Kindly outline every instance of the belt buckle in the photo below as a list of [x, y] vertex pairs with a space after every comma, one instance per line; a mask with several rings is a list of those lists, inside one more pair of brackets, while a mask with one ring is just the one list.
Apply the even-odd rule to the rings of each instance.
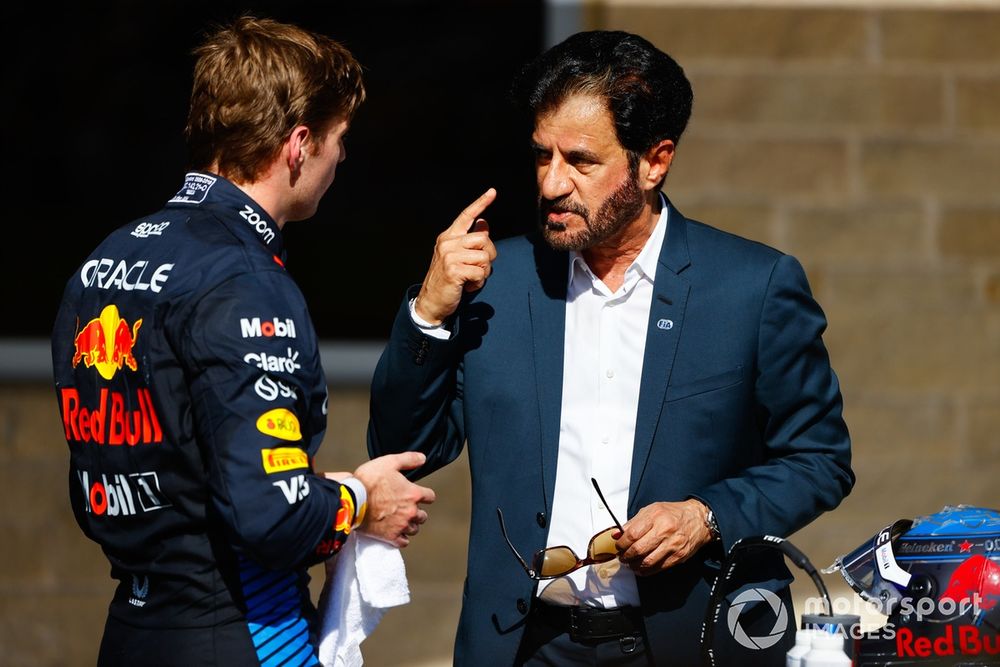
[[620, 638], [623, 634], [614, 628], [614, 623], [609, 619], [607, 614], [602, 614], [601, 611], [582, 607], [570, 607], [569, 612], [569, 633], [571, 640], [579, 642], [584, 641], [603, 641]]

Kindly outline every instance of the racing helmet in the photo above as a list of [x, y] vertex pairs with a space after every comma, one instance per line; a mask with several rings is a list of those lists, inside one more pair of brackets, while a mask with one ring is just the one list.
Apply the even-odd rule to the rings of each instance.
[[[824, 573], [839, 571], [849, 585], [864, 599], [875, 603], [886, 616], [900, 618], [904, 624], [917, 609], [919, 621], [945, 623], [966, 619], [978, 624], [984, 622], [996, 628], [1000, 625], [1000, 511], [965, 505], [945, 506], [940, 512], [911, 520], [901, 519], [886, 527], [850, 553], [840, 556]], [[930, 604], [918, 606], [920, 600]]]

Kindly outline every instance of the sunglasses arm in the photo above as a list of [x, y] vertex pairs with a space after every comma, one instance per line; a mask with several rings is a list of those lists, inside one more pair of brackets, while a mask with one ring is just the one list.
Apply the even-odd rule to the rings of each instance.
[[498, 506], [496, 509], [501, 531], [506, 544], [522, 566], [528, 576], [534, 579], [536, 575], [535, 571], [528, 566], [523, 558], [516, 549], [509, 538], [506, 530], [505, 523], [501, 509]]
[[616, 526], [620, 531], [624, 532], [622, 525], [615, 516], [605, 498], [595, 478], [591, 477], [592, 484], [604, 506], [608, 511]]

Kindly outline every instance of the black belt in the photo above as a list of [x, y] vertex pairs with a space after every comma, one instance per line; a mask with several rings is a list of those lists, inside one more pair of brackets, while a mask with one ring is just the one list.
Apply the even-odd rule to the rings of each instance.
[[608, 609], [583, 606], [560, 606], [550, 604], [535, 598], [532, 612], [540, 620], [555, 629], [568, 633], [573, 641], [599, 641], [629, 637], [642, 636], [644, 633], [641, 610], [636, 607], [623, 607]]

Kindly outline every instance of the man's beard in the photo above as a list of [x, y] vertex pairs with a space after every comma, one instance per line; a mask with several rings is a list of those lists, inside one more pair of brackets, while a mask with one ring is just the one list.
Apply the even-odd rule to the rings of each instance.
[[[582, 204], [568, 200], [568, 195], [555, 200], [548, 200], [539, 196], [538, 203], [540, 229], [547, 243], [555, 249], [564, 251], [589, 249], [613, 237], [639, 216], [645, 202], [644, 195], [638, 184], [637, 174], [633, 174], [631, 169], [622, 184], [603, 201], [595, 216]], [[564, 233], [568, 226], [562, 223], [548, 221], [549, 212], [570, 212], [582, 217], [585, 225], [583, 229], [571, 234]]]

